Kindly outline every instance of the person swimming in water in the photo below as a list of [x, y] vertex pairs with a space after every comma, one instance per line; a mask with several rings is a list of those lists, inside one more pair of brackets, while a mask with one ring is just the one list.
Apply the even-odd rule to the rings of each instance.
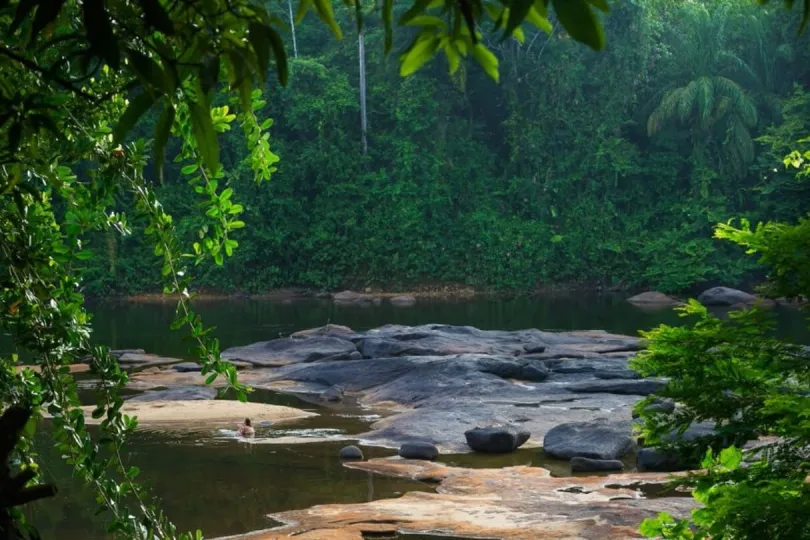
[[251, 437], [255, 435], [255, 431], [251, 424], [251, 420], [246, 417], [244, 423], [238, 426], [238, 432], [240, 436], [247, 437]]

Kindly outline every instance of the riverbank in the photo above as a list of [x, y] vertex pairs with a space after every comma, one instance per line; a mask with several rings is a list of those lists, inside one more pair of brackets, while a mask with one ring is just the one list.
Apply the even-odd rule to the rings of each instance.
[[[373, 298], [386, 299], [402, 296], [430, 299], [464, 300], [479, 297], [504, 298], [541, 296], [551, 298], [574, 294], [595, 294], [626, 293], [634, 290], [626, 285], [608, 287], [593, 283], [559, 283], [540, 286], [529, 290], [520, 291], [477, 288], [465, 285], [455, 284], [421, 285], [399, 289], [392, 289], [376, 286], [342, 289], [330, 291], [301, 287], [281, 288], [258, 293], [236, 292], [226, 292], [211, 290], [200, 290], [193, 299], [199, 301], [247, 300], [262, 300], [283, 302], [309, 298], [330, 298], [341, 292], [349, 291], [367, 295]], [[94, 301], [117, 301], [139, 303], [151, 303], [176, 302], [181, 296], [177, 294], [170, 295], [146, 292], [131, 295], [87, 296]]]

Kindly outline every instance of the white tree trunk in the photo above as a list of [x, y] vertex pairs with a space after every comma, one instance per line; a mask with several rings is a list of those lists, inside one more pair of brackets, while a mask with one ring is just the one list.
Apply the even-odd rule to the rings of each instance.
[[294, 58], [298, 59], [298, 54], [296, 36], [295, 24], [293, 15], [292, 4], [292, 0], [288, 0], [289, 17], [292, 37], [294, 56]]
[[367, 136], [368, 127], [367, 120], [366, 97], [366, 83], [365, 60], [364, 33], [361, 31], [359, 35], [358, 47], [359, 55], [360, 83], [360, 95], [361, 117], [361, 129], [363, 154], [366, 154], [368, 149]]

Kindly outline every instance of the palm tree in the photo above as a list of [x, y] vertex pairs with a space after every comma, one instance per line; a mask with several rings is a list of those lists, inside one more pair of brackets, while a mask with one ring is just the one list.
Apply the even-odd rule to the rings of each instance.
[[711, 11], [704, 4], [688, 3], [682, 7], [685, 23], [678, 27], [688, 29], [679, 36], [680, 45], [676, 65], [677, 78], [682, 83], [664, 90], [662, 100], [648, 118], [647, 129], [651, 137], [673, 123], [689, 129], [693, 147], [693, 157], [696, 167], [715, 166], [720, 172], [743, 176], [754, 157], [754, 147], [750, 131], [757, 125], [757, 108], [755, 102], [741, 85], [733, 78], [735, 73], [752, 71], [745, 61], [735, 52], [727, 48], [725, 26], [730, 18], [728, 3]]

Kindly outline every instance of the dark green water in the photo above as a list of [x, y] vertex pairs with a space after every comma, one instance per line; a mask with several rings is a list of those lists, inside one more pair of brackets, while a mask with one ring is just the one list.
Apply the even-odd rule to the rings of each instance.
[[[377, 477], [342, 467], [336, 455], [345, 442], [335, 441], [292, 445], [248, 444], [212, 432], [176, 433], [140, 432], [131, 442], [128, 460], [142, 469], [141, 479], [151, 486], [165, 510], [182, 531], [201, 528], [209, 538], [269, 527], [268, 513], [331, 503], [357, 503], [379, 498], [394, 497], [411, 490], [431, 490], [431, 486], [407, 480]], [[486, 329], [540, 328], [550, 330], [599, 329], [628, 334], [663, 323], [678, 324], [681, 320], [672, 310], [646, 311], [633, 307], [617, 296], [593, 296], [572, 298], [422, 302], [411, 308], [398, 308], [390, 305], [337, 307], [326, 301], [304, 300], [287, 303], [245, 300], [200, 302], [197, 307], [207, 324], [216, 325], [223, 348], [282, 336], [301, 329], [333, 323], [361, 330], [391, 323], [412, 325], [430, 323], [471, 325]], [[189, 358], [181, 333], [168, 330], [175, 309], [172, 303], [104, 303], [93, 305], [95, 339], [114, 348], [143, 348], [149, 352]], [[71, 540], [104, 538], [103, 516], [94, 516], [95, 504], [90, 493], [70, 478], [70, 470], [60, 459], [43, 432], [41, 450], [47, 479], [60, 487], [58, 498], [32, 506], [31, 517], [46, 538]], [[314, 410], [322, 415], [280, 428], [259, 429], [259, 436], [304, 435], [349, 435], [365, 431], [370, 420], [346, 416], [363, 412], [354, 410], [330, 410], [270, 392], [256, 392], [250, 399]], [[528, 449], [505, 456], [442, 456], [442, 462], [467, 467], [497, 467], [519, 465], [545, 466], [558, 475], [570, 474], [567, 463], [545, 459], [541, 451]], [[796, 341], [809, 343], [806, 325], [798, 311], [778, 310], [780, 336]], [[367, 458], [391, 455], [389, 450], [363, 447]]]

